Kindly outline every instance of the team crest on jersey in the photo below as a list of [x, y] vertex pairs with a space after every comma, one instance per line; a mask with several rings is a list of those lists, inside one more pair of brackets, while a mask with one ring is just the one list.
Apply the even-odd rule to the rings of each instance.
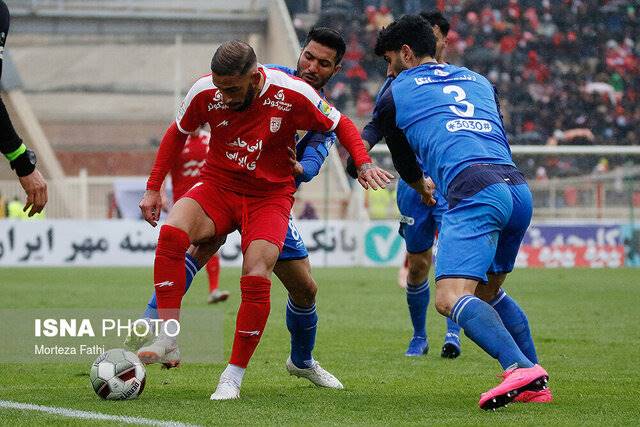
[[330, 113], [332, 108], [326, 101], [322, 100], [321, 99], [317, 106], [320, 111], [326, 116], [329, 116]]
[[281, 126], [282, 119], [281, 117], [272, 117], [270, 123], [270, 131], [273, 133], [277, 133]]

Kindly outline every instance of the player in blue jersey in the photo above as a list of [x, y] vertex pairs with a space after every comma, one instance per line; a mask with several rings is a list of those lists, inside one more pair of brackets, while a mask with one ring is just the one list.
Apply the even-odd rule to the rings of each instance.
[[[433, 257], [432, 247], [434, 243], [436, 231], [440, 228], [441, 217], [446, 209], [445, 197], [437, 196], [435, 206], [428, 206], [420, 202], [420, 195], [400, 178], [397, 189], [397, 203], [400, 214], [400, 222], [399, 233], [405, 240], [407, 256], [406, 294], [409, 313], [413, 328], [413, 334], [405, 354], [407, 356], [420, 356], [428, 353], [429, 347], [426, 325], [427, 309], [430, 299], [429, 273]], [[372, 119], [363, 129], [362, 138], [371, 148], [383, 138], [378, 111], [380, 98], [390, 86], [396, 75], [392, 67], [387, 67], [387, 77], [378, 94]], [[425, 12], [420, 15], [432, 23], [437, 44], [435, 58], [440, 63], [444, 63], [444, 53], [449, 24], [440, 12]], [[440, 357], [457, 358], [461, 352], [459, 333], [461, 328], [447, 317], [447, 329]], [[357, 172], [350, 158], [347, 171], [353, 178], [357, 178]]]
[[[384, 57], [397, 76], [380, 100], [379, 119], [396, 167], [404, 180], [421, 195], [423, 202], [434, 205], [435, 187], [449, 204], [442, 217], [436, 268], [436, 309], [460, 325], [468, 337], [499, 362], [504, 370], [502, 383], [482, 394], [479, 403], [482, 409], [494, 409], [512, 402], [551, 401], [551, 393], [546, 387], [548, 374], [539, 364], [526, 316], [518, 304], [501, 289], [507, 274], [512, 271], [519, 247], [532, 215], [532, 197], [523, 175], [513, 163], [493, 86], [485, 77], [465, 68], [437, 63], [434, 57], [436, 44], [431, 25], [420, 16], [404, 16], [379, 33], [375, 52]], [[433, 181], [425, 177], [418, 160], [426, 167]]]
[[[290, 217], [289, 226], [283, 248], [273, 271], [288, 290], [289, 296], [286, 308], [286, 323], [291, 336], [291, 353], [285, 365], [290, 374], [308, 379], [317, 386], [340, 389], [344, 387], [337, 378], [322, 368], [312, 357], [316, 334], [318, 318], [316, 311], [315, 300], [317, 285], [313, 278], [306, 248], [292, 217]], [[324, 27], [316, 27], [309, 32], [297, 64], [297, 69], [276, 65], [266, 65], [271, 68], [276, 68], [301, 78], [321, 93], [328, 80], [341, 69], [340, 62], [346, 50], [346, 45], [341, 35], [334, 30]], [[298, 137], [296, 153], [292, 153], [292, 164], [296, 178], [296, 184], [309, 181], [318, 174], [322, 165], [335, 141], [335, 133], [325, 133], [307, 132]], [[191, 247], [186, 255], [186, 292], [200, 267], [206, 264], [223, 242], [214, 242]], [[237, 369], [222, 373], [233, 381], [238, 393], [244, 372], [237, 372], [242, 368], [234, 367]], [[157, 318], [157, 307], [154, 294], [148, 304], [144, 318]], [[128, 342], [130, 348], [138, 349], [143, 343], [130, 338]], [[214, 395], [225, 392], [217, 389]]]

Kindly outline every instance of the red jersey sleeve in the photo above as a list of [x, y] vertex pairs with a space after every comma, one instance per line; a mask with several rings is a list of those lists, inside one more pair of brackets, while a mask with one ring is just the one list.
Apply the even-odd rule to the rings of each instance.
[[182, 133], [178, 130], [177, 126], [174, 122], [167, 130], [162, 140], [155, 159], [150, 176], [147, 182], [147, 190], [159, 191], [166, 176], [176, 161], [180, 158], [180, 154], [184, 147], [188, 135]]
[[206, 120], [205, 113], [208, 105], [206, 101], [207, 95], [213, 92], [215, 88], [210, 76], [204, 76], [197, 81], [191, 88], [185, 97], [178, 109], [176, 120], [177, 127], [182, 133], [187, 134], [195, 132]]
[[348, 117], [344, 116], [335, 108], [325, 100], [310, 86], [302, 81], [293, 79], [292, 88], [301, 95], [296, 106], [300, 114], [296, 114], [297, 128], [302, 130], [323, 131], [335, 131], [340, 142], [349, 153], [354, 160], [357, 167], [365, 163], [372, 162], [356, 127]]

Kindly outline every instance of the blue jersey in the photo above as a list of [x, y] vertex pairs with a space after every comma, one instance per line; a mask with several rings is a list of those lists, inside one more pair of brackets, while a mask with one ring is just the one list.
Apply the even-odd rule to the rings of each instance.
[[494, 88], [486, 78], [479, 74], [462, 67], [446, 64], [427, 63], [402, 72], [391, 84], [391, 90], [387, 90], [380, 99], [387, 123], [394, 119], [398, 129], [405, 135], [412, 149], [429, 172], [439, 191], [446, 195], [449, 185], [458, 174], [473, 164], [500, 164], [514, 166], [495, 95]]
[[[299, 131], [296, 137], [296, 158], [303, 167], [304, 173], [296, 177], [296, 185], [298, 186], [303, 182], [308, 182], [318, 174], [322, 165], [328, 156], [330, 148], [335, 142], [336, 138], [335, 133], [331, 132], [324, 133], [320, 132]], [[293, 76], [297, 75], [296, 69], [276, 64], [268, 64], [266, 67], [279, 70]], [[324, 99], [324, 94], [321, 90], [321, 95]]]

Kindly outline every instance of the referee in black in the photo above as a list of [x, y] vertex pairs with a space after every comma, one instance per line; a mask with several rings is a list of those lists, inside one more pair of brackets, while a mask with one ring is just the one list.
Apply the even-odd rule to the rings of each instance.
[[[12, 169], [16, 172], [20, 183], [26, 193], [27, 198], [24, 210], [30, 217], [42, 211], [48, 199], [47, 184], [40, 172], [36, 168], [36, 157], [34, 152], [26, 147], [14, 129], [4, 103], [0, 97], [0, 151], [8, 160]], [[4, 1], [0, 0], [0, 78], [2, 73], [2, 64], [5, 44], [9, 28], [10, 18], [8, 9]]]

